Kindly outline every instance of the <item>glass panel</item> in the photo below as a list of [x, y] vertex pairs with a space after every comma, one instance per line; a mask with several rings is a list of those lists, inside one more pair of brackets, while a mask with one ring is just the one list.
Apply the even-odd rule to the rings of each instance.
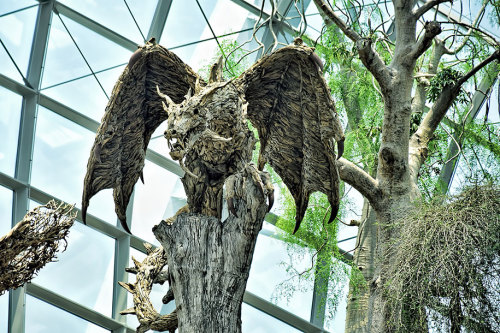
[[[112, 91], [115, 84], [120, 76], [124, 70], [126, 66], [127, 65], [123, 64], [115, 68], [110, 69], [97, 74], [97, 76], [99, 79], [104, 88], [108, 95], [109, 96], [111, 96]], [[104, 109], [102, 109], [102, 113], [104, 113]]]
[[16, 10], [17, 10], [33, 5], [37, 5], [39, 1], [31, 0], [3, 0], [1, 1], [0, 2], [0, 16]]
[[[253, 38], [253, 29], [248, 31], [242, 32], [237, 35], [237, 41], [238, 45], [244, 44], [242, 47], [243, 52], [242, 56], [247, 54], [252, 51], [253, 51], [259, 47], [258, 43]], [[258, 52], [254, 52], [243, 58], [240, 63], [248, 67], [254, 63], [257, 58]], [[258, 30], [256, 34], [256, 38], [261, 41], [266, 30], [263, 27]], [[253, 27], [255, 20], [250, 19], [248, 20], [252, 20], [248, 23]], [[252, 42], [247, 43], [250, 39]], [[227, 38], [233, 38], [231, 36]]]
[[[53, 17], [45, 62], [42, 83], [42, 87], [46, 87], [79, 77], [84, 75], [91, 74], [89, 70], [70, 37], [58, 17]], [[70, 21], [69, 19], [65, 19], [65, 21]]]
[[[8, 29], [0, 29], [0, 39], [7, 49], [22, 73], [26, 76], [33, 37], [34, 28], [36, 20], [37, 10], [37, 6], [5, 16], [0, 17], [0, 27], [8, 27]], [[0, 45], [0, 72], [22, 83], [22, 79], [17, 70], [14, 66], [3, 46]], [[0, 5], [0, 12], [3, 12], [3, 1]], [[7, 6], [12, 8], [12, 4], [7, 4]]]
[[40, 285], [83, 305], [109, 316], [111, 315], [112, 305], [113, 282], [115, 241], [99, 232], [76, 221], [69, 234], [67, 251], [58, 254], [58, 262], [50, 263], [41, 270], [32, 283]]
[[[311, 308], [313, 284], [313, 281], [300, 281], [300, 288], [296, 288], [295, 292], [290, 295], [286, 295], [288, 290], [283, 294], [288, 297], [279, 297], [282, 290], [278, 285], [291, 277], [286, 268], [289, 264], [293, 263], [293, 266], [299, 273], [311, 267], [311, 257], [309, 253], [304, 251], [300, 252], [294, 252], [292, 256], [286, 247], [292, 247], [281, 241], [267, 236], [259, 235], [255, 250], [247, 286], [247, 290], [267, 300], [269, 300], [281, 307], [309, 321]], [[290, 283], [298, 284], [297, 279], [291, 278]]]
[[[214, 9], [212, 2], [204, 1], [201, 5], [207, 16], [216, 36], [219, 36], [233, 32], [239, 31], [248, 28], [253, 28], [253, 26], [257, 17], [251, 14], [240, 6], [230, 0], [218, 0]], [[207, 24], [201, 36], [201, 39], [214, 37]], [[208, 15], [207, 9], [213, 9], [210, 15]]]
[[0, 332], [8, 332], [8, 315], [9, 297], [9, 293], [8, 291], [4, 293], [6, 294], [1, 295], [0, 298], [0, 312], [2, 315], [2, 320], [0, 320]]
[[[81, 197], [83, 189], [83, 180], [85, 175], [88, 158], [95, 134], [47, 109], [39, 106], [33, 158], [32, 185], [56, 197], [69, 203], [76, 203], [77, 207], [81, 207]], [[116, 219], [113, 211], [114, 203], [109, 189], [107, 193], [98, 193], [90, 202], [89, 213], [94, 215], [114, 224]]]
[[217, 42], [213, 39], [184, 47], [171, 50], [177, 55], [197, 73], [201, 68], [211, 66], [216, 55], [218, 48]]
[[242, 303], [242, 332], [247, 333], [263, 333], [272, 332], [289, 333], [302, 332], [292, 327], [281, 321], [249, 305]]
[[168, 147], [167, 140], [165, 139], [163, 135], [165, 130], [166, 130], [167, 124], [165, 121], [162, 125], [158, 126], [158, 127], [153, 134], [152, 133], [151, 139], [148, 145], [148, 149], [154, 150], [156, 152], [169, 159], [171, 159], [171, 158], [169, 154], [170, 150]]
[[[132, 52], [112, 42], [108, 39], [63, 16], [61, 16], [64, 23], [73, 37], [89, 64], [95, 72], [120, 64], [128, 63], [130, 57]], [[119, 17], [115, 12], [111, 16], [108, 11], [105, 16]], [[98, 4], [100, 7], [104, 7], [104, 2]], [[67, 36], [68, 34], [64, 28], [61, 29]], [[59, 18], [54, 17], [54, 21], [60, 21]], [[76, 49], [73, 42], [71, 42], [72, 47]], [[81, 56], [78, 52], [78, 56], [81, 60]], [[101, 13], [105, 11], [101, 8]]]
[[22, 97], [0, 86], [0, 113], [3, 115], [0, 118], [0, 171], [13, 177], [15, 173], [15, 166], [17, 151], [17, 146], [21, 111], [22, 101]]
[[[205, 20], [198, 6], [195, 1], [173, 1], [169, 13], [162, 35], [160, 43], [166, 47], [171, 48], [200, 40], [203, 32], [206, 26]], [[213, 9], [215, 1], [210, 5], [204, 5], [205, 13], [208, 17]]]
[[111, 332], [103, 328], [89, 322], [41, 300], [27, 294], [26, 299], [26, 306], [25, 331], [32, 333], [42, 333], [46, 332], [57, 333], [74, 332], [97, 333]]
[[8, 189], [0, 185], [0, 237], [4, 236], [11, 228], [12, 216], [13, 192], [9, 189]]
[[183, 187], [178, 176], [164, 169], [153, 163], [146, 161], [144, 169], [144, 176], [145, 184], [138, 182], [135, 187], [132, 222], [132, 233], [156, 245], [160, 245], [152, 233], [152, 227], [156, 225], [163, 219], [173, 216], [177, 210], [186, 204], [186, 199]]
[[[270, 1], [262, 0], [252, 0], [247, 2], [253, 3], [254, 6], [260, 10], [263, 2], [264, 2], [264, 7], [263, 9], [265, 13], [271, 13], [272, 8], [271, 3]], [[277, 4], [277, 1], [276, 2]]]
[[98, 83], [93, 76], [89, 76], [60, 85], [55, 86], [51, 88], [43, 89], [42, 93], [89, 117], [99, 122], [104, 114], [105, 108], [108, 102], [108, 100]]
[[32, 185], [70, 203], [77, 203], [81, 201], [81, 196], [88, 157], [93, 141], [94, 137], [93, 133], [76, 124], [41, 106], [39, 106], [33, 158]]
[[[346, 204], [346, 208], [344, 209], [341, 217], [340, 218], [345, 222], [353, 220], [360, 220], [363, 206], [364, 200], [363, 196], [356, 190], [350, 186], [351, 185], [346, 184], [345, 193], [345, 198], [343, 202]], [[337, 240], [339, 241], [353, 237], [357, 236], [358, 231], [358, 227], [347, 226], [344, 224], [339, 222], [338, 232], [337, 236]], [[341, 242], [339, 245], [343, 251], [349, 251], [353, 250], [356, 246], [357, 239], [355, 238], [349, 240]], [[351, 254], [354, 252], [350, 252]]]
[[[172, 312], [175, 308], [175, 301], [172, 301], [168, 304], [163, 304], [162, 301], [163, 296], [166, 294], [169, 288], [168, 281], [162, 285], [154, 284], [150, 295], [150, 299], [155, 309], [161, 313], [159, 314], [167, 314]], [[135, 259], [141, 262], [146, 256], [146, 254], [135, 249], [131, 247], [130, 253]], [[140, 326], [139, 325], [136, 315], [127, 315], [127, 325], [134, 327]], [[133, 307], [132, 295], [128, 292], [127, 299], [127, 308]], [[128, 273], [128, 282], [134, 283], [136, 279], [134, 274]], [[129, 263], [129, 267], [133, 267], [134, 265], [133, 261], [130, 258]]]
[[[58, 17], [54, 17], [51, 30], [43, 79], [43, 93], [62, 102], [72, 108], [97, 120], [101, 118], [108, 100], [99, 83], [93, 75]], [[96, 75], [109, 96], [114, 83], [122, 71], [115, 68], [121, 68], [128, 62], [131, 52], [113, 43], [107, 39], [91, 31], [69, 19], [62, 16], [64, 22]]]
[[307, 27], [306, 34], [310, 37], [315, 39], [319, 37], [320, 32], [322, 29], [324, 22], [321, 16], [318, 11], [316, 6], [314, 2], [310, 2], [309, 6], [308, 6], [305, 15], [306, 13]]
[[301, 28], [300, 27], [301, 18], [300, 13], [302, 13], [302, 3], [298, 3], [295, 7], [292, 3], [288, 11], [285, 16], [287, 17], [286, 21], [292, 26], [297, 29]]
[[[125, 1], [121, 0], [93, 1], [69, 0], [63, 0], [62, 2], [82, 14], [100, 23], [113, 30], [118, 32], [125, 37], [131, 40], [141, 44], [143, 43], [143, 38], [132, 17], [126, 6]], [[145, 0], [137, 1], [129, 0], [127, 3], [144, 36], [147, 37], [150, 25], [155, 11], [157, 0]], [[109, 13], [113, 13], [111, 16]]]

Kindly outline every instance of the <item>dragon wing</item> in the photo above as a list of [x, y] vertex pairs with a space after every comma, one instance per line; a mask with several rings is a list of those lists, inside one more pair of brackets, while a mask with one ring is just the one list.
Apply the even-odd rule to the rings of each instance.
[[157, 88], [168, 95], [175, 103], [180, 103], [191, 88], [194, 92], [195, 85], [199, 77], [190, 67], [185, 64], [173, 53], [151, 40], [144, 46], [139, 48], [131, 57], [128, 65], [122, 73], [114, 87], [95, 139], [87, 165], [82, 201], [82, 219], [86, 222], [86, 213], [91, 197], [103, 189], [112, 188], [116, 212], [124, 229], [131, 233], [126, 223], [126, 210], [134, 185], [142, 174], [147, 146], [153, 132], [168, 116], [162, 106], [162, 99], [157, 92]]
[[342, 154], [344, 135], [330, 92], [322, 75], [322, 62], [312, 49], [299, 43], [282, 48], [260, 60], [234, 81], [244, 92], [248, 105], [247, 114], [252, 123], [258, 130], [260, 142], [259, 170], [268, 161], [289, 189], [296, 203], [296, 223], [294, 234], [298, 229], [306, 211], [310, 194], [316, 191], [325, 192], [332, 207], [329, 223], [336, 217], [339, 206], [339, 177], [335, 161], [334, 140], [338, 143], [339, 156]]

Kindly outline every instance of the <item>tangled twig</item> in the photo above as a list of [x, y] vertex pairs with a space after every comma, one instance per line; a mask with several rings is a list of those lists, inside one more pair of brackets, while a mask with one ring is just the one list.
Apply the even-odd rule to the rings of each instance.
[[35, 276], [39, 270], [49, 262], [54, 261], [61, 242], [64, 242], [63, 252], [67, 246], [66, 238], [72, 225], [76, 217], [76, 213], [72, 211], [75, 205], [70, 205], [63, 203], [58, 204], [53, 200], [45, 205], [37, 207], [32, 210], [4, 236], [0, 238], [0, 285], [0, 296], [8, 289], [15, 289], [30, 281]]
[[[135, 266], [125, 270], [130, 273], [136, 274], [136, 282], [132, 283], [118, 282], [121, 286], [133, 295], [134, 306], [119, 313], [123, 315], [131, 314], [136, 315], [140, 325], [137, 329], [137, 333], [142, 333], [150, 330], [174, 332], [178, 326], [177, 314], [175, 309], [171, 314], [161, 315], [156, 311], [151, 302], [149, 296], [154, 282], [161, 284], [168, 280], [168, 271], [164, 268], [167, 262], [163, 248], [161, 247], [154, 249], [151, 244], [145, 243], [144, 245], [148, 253], [147, 257], [141, 262], [132, 257]], [[167, 303], [173, 300], [173, 294], [170, 289], [167, 294], [163, 299], [163, 303]]]

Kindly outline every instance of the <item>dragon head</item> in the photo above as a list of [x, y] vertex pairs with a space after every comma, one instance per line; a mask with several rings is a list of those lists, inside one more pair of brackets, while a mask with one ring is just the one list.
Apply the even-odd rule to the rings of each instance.
[[[158, 94], [165, 100], [163, 104], [168, 116], [167, 128], [164, 135], [168, 142], [171, 156], [174, 160], [178, 160], [185, 172], [196, 177], [201, 176], [194, 171], [196, 161], [202, 162], [205, 168], [212, 173], [226, 176], [233, 173], [245, 163], [250, 160], [255, 140], [247, 125], [246, 114], [246, 103], [241, 93], [232, 82], [214, 82], [202, 88], [198, 83], [194, 93], [189, 91], [182, 103], [176, 104], [167, 96], [158, 90]], [[194, 169], [184, 166], [191, 164]]]

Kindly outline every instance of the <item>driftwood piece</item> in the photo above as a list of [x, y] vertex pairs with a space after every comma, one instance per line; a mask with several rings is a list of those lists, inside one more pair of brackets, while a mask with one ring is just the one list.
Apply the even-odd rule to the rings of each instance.
[[[150, 330], [174, 332], [178, 325], [177, 314], [175, 309], [171, 314], [161, 315], [154, 308], [149, 298], [153, 283], [158, 283], [162, 284], [169, 278], [165, 268], [166, 264], [166, 258], [162, 246], [153, 250], [152, 246], [146, 243], [145, 246], [148, 251], [147, 256], [141, 263], [132, 257], [135, 266], [127, 269], [127, 271], [136, 274], [136, 283], [130, 283], [118, 282], [121, 286], [133, 295], [134, 307], [120, 312], [123, 315], [136, 315], [140, 324], [135, 332], [142, 333]], [[172, 300], [171, 297], [168, 301]]]
[[62, 203], [58, 204], [53, 200], [45, 205], [37, 207], [32, 210], [4, 236], [0, 238], [0, 296], [8, 289], [15, 289], [30, 281], [42, 267], [56, 258], [56, 253], [63, 242], [64, 245], [63, 252], [67, 247], [66, 238], [73, 223], [76, 217], [76, 212], [72, 212], [74, 206]]
[[339, 206], [339, 178], [336, 165], [334, 147], [337, 140], [339, 158], [343, 151], [344, 134], [333, 101], [312, 48], [302, 46], [299, 39], [295, 45], [285, 47], [261, 59], [236, 80], [235, 84], [241, 88], [248, 103], [248, 117], [258, 130], [260, 143], [259, 170], [267, 161], [280, 176], [294, 197], [297, 209], [295, 233], [299, 227], [306, 210], [310, 194], [316, 191], [325, 192], [332, 207], [330, 222], [336, 217]]
[[241, 332], [241, 306], [257, 237], [268, 209], [266, 201], [272, 187], [269, 174], [260, 171], [252, 164], [248, 164], [239, 172], [227, 179], [226, 186], [231, 194], [237, 215], [230, 215], [224, 222], [212, 216], [190, 213], [183, 213], [178, 215], [173, 224], [163, 222], [153, 229], [155, 235], [165, 249], [172, 288], [175, 299], [179, 321], [179, 332]]
[[142, 174], [147, 145], [153, 132], [167, 118], [167, 114], [162, 108], [162, 99], [157, 93], [157, 87], [168, 94], [173, 101], [179, 103], [183, 100], [189, 89], [193, 89], [199, 77], [191, 68], [183, 63], [175, 54], [156, 44], [152, 40], [133, 54], [128, 65], [123, 72], [114, 87], [89, 157], [82, 201], [82, 216], [85, 223], [86, 213], [90, 198], [103, 189], [112, 188], [116, 212], [124, 229], [129, 232], [126, 222], [126, 210], [134, 185]]

